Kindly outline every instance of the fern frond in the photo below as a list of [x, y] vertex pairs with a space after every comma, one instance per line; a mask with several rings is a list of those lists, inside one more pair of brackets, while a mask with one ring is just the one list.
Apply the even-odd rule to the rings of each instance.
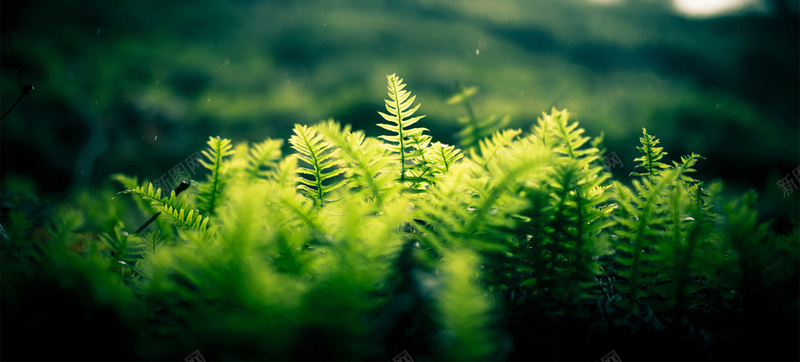
[[276, 168], [267, 174], [268, 180], [273, 181], [282, 186], [295, 188], [296, 184], [296, 176], [298, 165], [297, 157], [294, 155], [288, 155], [276, 164]]
[[274, 231], [285, 229], [292, 230], [298, 228], [306, 227], [319, 232], [321, 229], [317, 222], [318, 206], [314, 204], [312, 200], [296, 192], [296, 188], [288, 187], [275, 183], [268, 183], [269, 193], [270, 197], [267, 201], [268, 206], [267, 210], [270, 214], [268, 218], [269, 222], [268, 228]]
[[224, 158], [234, 154], [230, 139], [221, 139], [218, 137], [210, 137], [208, 143], [209, 149], [201, 151], [207, 160], [200, 159], [200, 163], [210, 171], [206, 182], [198, 184], [199, 191], [197, 198], [199, 208], [210, 215], [213, 215], [221, 197], [227, 178], [224, 167]]
[[698, 154], [693, 153], [689, 155], [681, 156], [681, 161], [680, 163], [673, 161], [674, 166], [672, 167], [679, 169], [681, 174], [680, 179], [688, 183], [697, 183], [698, 181], [691, 177], [685, 174], [690, 173], [697, 171], [692, 167], [701, 159], [706, 159]]
[[385, 167], [389, 161], [387, 155], [387, 150], [379, 145], [375, 139], [365, 137], [363, 131], [351, 132], [349, 126], [343, 127], [336, 122], [330, 121], [319, 125], [317, 129], [335, 146], [340, 150], [339, 155], [342, 159], [346, 170], [345, 176], [349, 181], [350, 187], [357, 189], [366, 189], [374, 200], [380, 205], [383, 201], [383, 191], [389, 187], [392, 180], [389, 179], [390, 173], [384, 171]]
[[[524, 220], [517, 230], [528, 237], [517, 242], [512, 252], [526, 262], [522, 263], [530, 273], [513, 273], [524, 279], [522, 283], [543, 306], [572, 305], [588, 297], [587, 288], [593, 286], [600, 268], [594, 257], [609, 252], [598, 235], [614, 223], [609, 219], [608, 196], [605, 192], [609, 187], [605, 182], [609, 176], [601, 167], [584, 160], [561, 156], [555, 159], [546, 175], [539, 184], [527, 185], [522, 193], [530, 204], [519, 216]], [[532, 144], [547, 149], [541, 142], [531, 140]], [[507, 278], [498, 278], [504, 282], [509, 283]], [[548, 290], [548, 294], [541, 291]]]
[[455, 146], [442, 144], [441, 142], [435, 142], [427, 151], [427, 157], [436, 174], [441, 175], [446, 174], [453, 165], [464, 157], [461, 150], [455, 148]]
[[150, 201], [152, 206], [155, 207], [157, 203], [161, 203], [162, 194], [162, 190], [159, 188], [154, 188], [154, 186], [151, 182], [147, 182], [147, 186], [136, 186], [133, 188], [118, 192], [114, 197], [118, 196], [122, 194], [134, 194], [146, 200]]
[[550, 115], [544, 115], [546, 122], [550, 122], [553, 126], [554, 142], [561, 147], [554, 147], [555, 152], [564, 154], [573, 159], [577, 159], [598, 151], [594, 148], [584, 149], [580, 149], [591, 138], [582, 136], [584, 130], [578, 127], [578, 122], [569, 123], [569, 115], [566, 109], [559, 111], [553, 108]]
[[246, 169], [247, 173], [254, 178], [267, 178], [269, 171], [273, 169], [277, 166], [276, 161], [281, 158], [281, 148], [284, 140], [276, 139], [267, 139], [259, 143], [253, 144], [250, 148], [247, 158], [248, 162]]
[[665, 241], [656, 246], [657, 255], [652, 259], [662, 265], [668, 265], [672, 268], [665, 268], [664, 273], [670, 282], [664, 285], [665, 294], [670, 297], [669, 304], [680, 316], [684, 316], [689, 299], [693, 292], [693, 278], [703, 273], [702, 267], [707, 265], [703, 259], [703, 243], [707, 238], [710, 231], [710, 223], [704, 221], [702, 217], [695, 218], [686, 215], [697, 215], [697, 211], [692, 210], [695, 205], [690, 197], [686, 197], [686, 193], [690, 193], [697, 184], [689, 186], [683, 180], [678, 180], [669, 191], [669, 199], [668, 206], [669, 214], [664, 233]]
[[153, 208], [166, 215], [177, 224], [187, 229], [203, 232], [212, 232], [209, 223], [209, 217], [202, 215], [201, 211], [197, 210], [195, 205], [188, 204], [186, 193], [178, 197], [173, 190], [168, 197], [161, 197], [161, 189], [154, 189], [152, 182], [147, 187], [139, 186], [133, 189], [123, 191], [117, 194], [133, 194], [150, 201]]
[[[630, 215], [633, 219], [620, 217], [615, 220], [624, 228], [616, 231], [620, 239], [617, 247], [626, 254], [618, 256], [617, 260], [628, 268], [619, 271], [619, 275], [629, 281], [626, 285], [619, 285], [620, 289], [628, 292], [633, 300], [637, 301], [648, 296], [647, 289], [658, 281], [654, 278], [657, 273], [654, 263], [659, 257], [654, 254], [658, 247], [659, 241], [665, 238], [665, 230], [656, 226], [668, 224], [669, 205], [663, 201], [662, 193], [675, 183], [679, 175], [677, 170], [671, 169], [654, 175], [652, 179], [634, 180], [633, 184], [638, 194], [624, 191], [626, 188], [615, 182], [614, 187], [619, 189], [616, 201], [622, 206], [625, 214]], [[634, 304], [634, 310], [638, 310], [638, 304]]]
[[508, 148], [509, 157], [500, 158], [489, 164], [489, 170], [469, 162], [458, 162], [450, 171], [437, 181], [436, 187], [431, 190], [431, 199], [419, 205], [424, 215], [419, 217], [429, 225], [439, 225], [426, 231], [424, 238], [436, 248], [449, 243], [448, 248], [466, 245], [486, 253], [494, 253], [507, 250], [514, 238], [513, 229], [516, 222], [514, 216], [527, 207], [527, 202], [517, 194], [523, 184], [534, 182], [542, 177], [549, 157], [545, 150], [529, 144], [519, 144]]
[[529, 138], [536, 144], [541, 144], [552, 150], [552, 152], [566, 156], [572, 159], [580, 159], [585, 163], [589, 163], [598, 159], [600, 152], [595, 146], [600, 140], [590, 143], [588, 148], [584, 147], [591, 138], [583, 135], [584, 130], [580, 128], [578, 122], [569, 123], [569, 112], [565, 109], [560, 111], [553, 107], [550, 114], [543, 113], [532, 130], [532, 134]]
[[164, 244], [165, 240], [160, 232], [149, 232], [142, 237], [144, 242], [146, 246], [144, 255], [145, 257], [154, 255], [159, 248]]
[[388, 150], [395, 154], [397, 158], [395, 162], [398, 169], [398, 179], [402, 184], [410, 176], [406, 173], [409, 166], [415, 165], [418, 161], [414, 156], [419, 156], [418, 149], [413, 147], [414, 142], [410, 137], [415, 134], [419, 139], [427, 128], [411, 128], [411, 126], [420, 120], [423, 116], [412, 117], [422, 104], [413, 105], [416, 96], [412, 96], [410, 92], [404, 89], [406, 86], [402, 79], [393, 74], [387, 75], [389, 99], [384, 100], [388, 113], [378, 112], [389, 124], [378, 122], [378, 126], [393, 133], [389, 135], [382, 135], [378, 137], [390, 143], [384, 145]]
[[301, 184], [297, 188], [314, 201], [316, 205], [322, 207], [330, 201], [325, 197], [331, 192], [344, 185], [344, 181], [334, 179], [345, 171], [341, 166], [341, 162], [334, 154], [338, 151], [318, 133], [315, 128], [297, 124], [294, 128], [294, 134], [288, 141], [297, 152], [296, 157], [305, 162], [309, 166], [297, 168], [297, 174], [309, 176], [310, 179], [300, 176], [295, 180]]
[[668, 153], [663, 152], [663, 147], [657, 147], [659, 139], [647, 133], [645, 128], [643, 128], [643, 137], [640, 137], [641, 146], [636, 148], [642, 153], [642, 156], [635, 159], [634, 161], [640, 163], [634, 167], [644, 169], [644, 172], [633, 172], [631, 175], [651, 178], [658, 174], [660, 170], [669, 168], [669, 165], [668, 165], [659, 161]]
[[505, 149], [509, 147], [512, 143], [522, 132], [518, 129], [505, 129], [507, 130], [497, 131], [489, 138], [484, 139], [479, 141], [479, 152], [476, 152], [474, 148], [470, 150], [470, 157], [474, 162], [483, 167], [487, 167], [497, 157], [503, 157], [505, 153]]
[[[172, 218], [179, 225], [187, 229], [205, 232], [209, 230], [209, 217], [202, 215], [199, 211], [192, 208], [182, 208], [174, 207], [166, 203], [164, 206], [159, 207], [162, 213]], [[178, 204], [185, 204], [186, 194], [181, 199]]]
[[135, 235], [131, 235], [124, 231], [121, 224], [114, 226], [113, 234], [103, 233], [99, 235], [100, 239], [108, 248], [113, 258], [114, 267], [126, 268], [130, 268], [134, 266], [137, 261], [141, 259], [143, 254], [147, 251], [147, 244], [139, 237]]
[[[125, 190], [135, 189], [139, 184], [138, 178], [134, 176], [129, 176], [122, 174], [113, 174], [110, 178], [115, 181], [119, 182]], [[141, 198], [136, 198], [135, 201], [141, 212], [146, 214], [151, 211], [150, 204]]]
[[411, 146], [411, 151], [406, 155], [412, 159], [417, 159], [418, 161], [408, 167], [409, 176], [406, 177], [406, 181], [417, 183], [429, 182], [432, 177], [432, 166], [427, 158], [427, 152], [432, 138], [428, 135], [424, 135], [421, 130], [416, 130], [413, 132], [409, 133], [409, 137]]

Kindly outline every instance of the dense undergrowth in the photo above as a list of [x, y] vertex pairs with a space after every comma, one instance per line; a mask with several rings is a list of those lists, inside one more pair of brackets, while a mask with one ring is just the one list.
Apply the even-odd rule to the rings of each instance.
[[[754, 192], [730, 200], [719, 196], [723, 184], [694, 180], [691, 172], [706, 159], [693, 153], [669, 161], [657, 138], [643, 130], [636, 173], [613, 182], [601, 138], [587, 137], [566, 111], [553, 109], [528, 130], [502, 129], [504, 120], [464, 117], [460, 148], [433, 141], [417, 112], [420, 106], [398, 76], [390, 75], [381, 136], [375, 139], [330, 119], [313, 126], [296, 125], [289, 141], [292, 154], [282, 155], [282, 139], [232, 145], [228, 139], [210, 138], [201, 163], [208, 175], [178, 194], [122, 174], [113, 177], [124, 190], [116, 195], [108, 191], [84, 192], [46, 218], [35, 198], [22, 192], [3, 194], [2, 285], [3, 357], [10, 359], [181, 359], [198, 349], [207, 360], [388, 360], [405, 350], [416, 360], [598, 360], [613, 349], [623, 360], [798, 359], [798, 228], [783, 236], [758, 221]], [[133, 230], [157, 211], [160, 215], [153, 224], [137, 234]], [[451, 101], [468, 104], [472, 92], [466, 89]], [[22, 348], [26, 340], [35, 340], [41, 349]]]

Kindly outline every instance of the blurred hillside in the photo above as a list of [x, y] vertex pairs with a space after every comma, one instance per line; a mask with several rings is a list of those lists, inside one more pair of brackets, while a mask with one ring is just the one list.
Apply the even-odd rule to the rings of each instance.
[[434, 138], [451, 144], [464, 109], [444, 103], [458, 90], [458, 82], [481, 89], [472, 102], [478, 117], [511, 115], [513, 127], [528, 129], [542, 111], [564, 107], [594, 136], [604, 132], [606, 150], [619, 154], [625, 166], [611, 171], [623, 180], [631, 172], [642, 126], [660, 139], [673, 160], [694, 151], [708, 158], [698, 165], [700, 179], [724, 178], [732, 191], [750, 187], [761, 191], [765, 215], [787, 221], [789, 211], [797, 212], [799, 192], [784, 198], [775, 183], [800, 165], [798, 0], [758, 2], [760, 10], [699, 19], [677, 13], [667, 1], [429, 1], [254, 1], [119, 1], [2, 1], [0, 107], [4, 111], [19, 97], [19, 83], [13, 70], [16, 63], [24, 82], [32, 82], [36, 88], [1, 123], [0, 166], [4, 193], [31, 179], [43, 192], [58, 193], [74, 187], [107, 184], [109, 174], [119, 172], [155, 179], [203, 147], [208, 135], [219, 135], [239, 141], [287, 137], [294, 123], [312, 123], [331, 117], [376, 135], [385, 92], [385, 74], [398, 73], [422, 103], [421, 113]]

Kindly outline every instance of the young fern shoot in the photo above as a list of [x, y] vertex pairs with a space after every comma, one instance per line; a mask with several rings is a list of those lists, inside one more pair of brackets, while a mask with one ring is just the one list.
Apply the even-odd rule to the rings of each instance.
[[342, 180], [333, 179], [346, 171], [340, 167], [341, 161], [335, 157], [337, 150], [318, 133], [315, 127], [310, 127], [302, 125], [295, 125], [294, 134], [289, 140], [290, 145], [298, 152], [295, 156], [309, 165], [298, 167], [297, 171], [298, 175], [305, 175], [311, 178], [299, 177], [295, 180], [299, 183], [298, 188], [317, 205], [321, 207], [332, 201], [326, 198], [327, 194], [344, 185]]
[[390, 124], [378, 123], [377, 125], [393, 133], [392, 135], [382, 135], [378, 137], [389, 142], [383, 146], [396, 155], [396, 162], [399, 169], [398, 181], [402, 183], [409, 181], [421, 181], [407, 172], [414, 168], [425, 167], [419, 163], [424, 154], [424, 148], [430, 141], [430, 136], [424, 135], [425, 128], [409, 128], [425, 115], [412, 117], [422, 104], [413, 105], [416, 96], [412, 96], [410, 92], [404, 89], [403, 79], [393, 75], [387, 75], [388, 83], [388, 91], [389, 99], [385, 100], [386, 108], [389, 113], [377, 112]]
[[640, 163], [635, 167], [644, 169], [644, 172], [634, 172], [630, 174], [633, 176], [647, 176], [648, 179], [652, 179], [660, 170], [669, 168], [669, 165], [668, 165], [659, 161], [668, 153], [663, 152], [663, 147], [656, 147], [660, 141], [655, 137], [647, 133], [645, 128], [643, 128], [643, 137], [640, 137], [640, 141], [643, 146], [637, 148], [643, 155], [633, 160]]
[[230, 139], [221, 139], [218, 137], [210, 137], [208, 143], [210, 150], [203, 150], [202, 153], [208, 160], [199, 160], [203, 166], [211, 171], [207, 181], [199, 184], [199, 193], [197, 197], [198, 205], [201, 210], [210, 215], [214, 215], [215, 209], [220, 202], [221, 194], [228, 179], [223, 166], [223, 158], [234, 154]]

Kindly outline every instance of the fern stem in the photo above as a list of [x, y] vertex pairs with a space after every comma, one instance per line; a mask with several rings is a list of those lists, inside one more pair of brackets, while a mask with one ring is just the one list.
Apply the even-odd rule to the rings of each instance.
[[399, 91], [397, 88], [397, 83], [395, 78], [391, 83], [391, 92], [394, 96], [393, 99], [395, 103], [394, 107], [397, 111], [399, 144], [400, 158], [401, 173], [400, 174], [400, 181], [401, 183], [405, 181], [405, 144], [404, 142], [405, 136], [403, 132], [403, 122], [404, 118], [400, 100]]
[[213, 177], [212, 181], [211, 194], [210, 196], [208, 214], [213, 215], [216, 200], [218, 191], [219, 181], [219, 172], [222, 162], [222, 152], [220, 149], [216, 154], [215, 168], [212, 173]]
[[[157, 217], [161, 215], [160, 211], [155, 214], [135, 231], [135, 235], [140, 233], [148, 226], [154, 221], [155, 221]], [[185, 181], [183, 181], [178, 185], [174, 191], [176, 196], [178, 195], [185, 190], [191, 185]]]

